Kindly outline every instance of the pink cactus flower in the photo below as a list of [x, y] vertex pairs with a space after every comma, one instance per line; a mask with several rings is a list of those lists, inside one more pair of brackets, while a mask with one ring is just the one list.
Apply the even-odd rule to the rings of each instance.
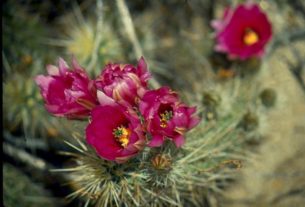
[[131, 111], [127, 111], [125, 107], [117, 104], [110, 105], [98, 106], [92, 111], [92, 120], [86, 129], [86, 138], [88, 143], [94, 147], [99, 155], [103, 158], [107, 160], [112, 160], [118, 163], [122, 163], [126, 161], [130, 158], [134, 156], [143, 148], [145, 143], [145, 139], [140, 121], [137, 116]]
[[272, 27], [265, 13], [260, 9], [258, 5], [248, 2], [247, 3], [239, 5], [234, 9], [230, 8], [227, 8], [224, 13], [224, 16], [222, 20], [216, 20], [212, 21], [212, 25], [216, 31], [216, 39], [217, 43], [215, 47], [215, 51], [221, 52], [228, 53], [230, 58], [233, 59], [239, 58], [243, 60], [253, 57], [262, 57], [264, 54], [265, 47], [268, 42], [272, 36]]
[[[123, 64], [110, 64], [106, 65], [100, 76], [96, 79], [96, 83], [98, 90], [100, 90], [108, 96], [120, 104], [129, 106], [133, 106], [137, 105], [138, 101], [143, 95], [147, 89], [147, 82], [150, 77], [150, 74], [147, 69], [147, 64], [142, 56], [138, 62], [137, 67], [129, 64], [121, 65]], [[104, 105], [103, 103], [100, 104]]]
[[147, 91], [143, 97], [139, 104], [139, 108], [141, 113], [146, 121], [146, 125], [147, 131], [151, 134], [152, 138], [148, 145], [151, 147], [157, 147], [162, 145], [165, 139], [173, 140], [177, 147], [183, 146], [184, 142], [184, 134], [189, 130], [196, 126], [200, 121], [199, 117], [194, 115], [196, 108], [194, 107], [189, 107], [179, 101], [178, 95], [167, 87], [161, 87], [160, 89]]
[[47, 66], [48, 76], [40, 75], [36, 76], [35, 80], [40, 89], [41, 94], [45, 102], [45, 106], [48, 111], [52, 114], [56, 116], [62, 117], [66, 117], [70, 119], [79, 119], [87, 117], [90, 113], [91, 109], [97, 104], [98, 104], [96, 92], [96, 88], [93, 80], [90, 80], [88, 76], [84, 70], [80, 67], [76, 60], [73, 57], [72, 64], [73, 68], [69, 71], [69, 67], [65, 61], [60, 57], [58, 67], [51, 65]]

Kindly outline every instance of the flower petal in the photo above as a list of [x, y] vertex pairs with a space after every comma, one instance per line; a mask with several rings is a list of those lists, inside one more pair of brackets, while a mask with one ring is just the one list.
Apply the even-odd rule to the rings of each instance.
[[103, 92], [99, 90], [97, 90], [97, 97], [100, 105], [104, 106], [105, 105], [114, 105], [116, 104], [114, 100], [108, 96]]
[[185, 140], [183, 136], [181, 135], [177, 135], [179, 136], [176, 136], [173, 140], [176, 146], [176, 147], [180, 148], [185, 142]]
[[164, 137], [161, 135], [154, 135], [152, 139], [149, 143], [148, 146], [153, 147], [158, 147], [162, 145], [164, 141]]

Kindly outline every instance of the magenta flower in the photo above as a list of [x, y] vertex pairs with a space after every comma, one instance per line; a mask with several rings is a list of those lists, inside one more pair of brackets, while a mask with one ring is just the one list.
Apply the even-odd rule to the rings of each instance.
[[188, 107], [179, 101], [177, 94], [169, 89], [168, 87], [161, 87], [160, 89], [148, 91], [145, 94], [139, 104], [139, 108], [141, 113], [146, 121], [146, 125], [147, 131], [151, 134], [152, 138], [148, 146], [154, 147], [161, 146], [166, 138], [170, 139], [174, 141], [177, 147], [183, 146], [184, 142], [184, 134], [189, 130], [197, 125], [200, 121], [199, 117], [193, 115], [197, 109], [194, 107]]
[[267, 43], [272, 37], [272, 27], [265, 13], [260, 9], [258, 5], [249, 3], [249, 2], [238, 6], [234, 9], [230, 8], [227, 8], [224, 13], [224, 16], [222, 20], [216, 20], [212, 21], [212, 25], [216, 31], [216, 39], [217, 43], [215, 47], [216, 51], [228, 53], [231, 59], [237, 57], [243, 60], [252, 57], [261, 57], [264, 53], [264, 49]]
[[119, 163], [125, 162], [130, 158], [134, 156], [144, 147], [145, 141], [140, 121], [136, 115], [131, 111], [127, 111], [124, 107], [117, 104], [110, 105], [98, 106], [92, 111], [92, 120], [86, 129], [86, 138], [88, 143], [94, 147], [99, 155], [103, 158], [107, 160], [113, 160]]
[[47, 66], [48, 76], [38, 75], [35, 80], [40, 89], [41, 94], [45, 102], [45, 106], [48, 111], [52, 114], [56, 116], [62, 117], [66, 117], [72, 119], [77, 119], [84, 118], [89, 115], [91, 109], [98, 103], [97, 101], [96, 88], [93, 80], [90, 80], [88, 76], [84, 70], [78, 65], [77, 61], [73, 57], [72, 63], [73, 69], [69, 71], [69, 67], [65, 61], [60, 57], [58, 67], [51, 65]]
[[[124, 65], [120, 64], [110, 64], [106, 65], [101, 74], [96, 80], [97, 88], [110, 97], [115, 101], [121, 104], [132, 106], [136, 105], [138, 101], [143, 95], [147, 89], [147, 82], [150, 77], [150, 73], [148, 72], [146, 62], [142, 56], [138, 62], [137, 67], [129, 64]], [[100, 104], [104, 105], [103, 103]]]

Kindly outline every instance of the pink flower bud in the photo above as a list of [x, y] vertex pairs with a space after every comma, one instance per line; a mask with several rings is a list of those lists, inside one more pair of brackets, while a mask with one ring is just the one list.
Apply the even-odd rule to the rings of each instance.
[[[110, 64], [106, 65], [101, 74], [96, 80], [96, 84], [99, 91], [100, 90], [109, 97], [120, 104], [127, 106], [133, 106], [137, 105], [139, 98], [141, 98], [147, 89], [147, 82], [150, 77], [150, 73], [148, 72], [146, 63], [143, 57], [141, 57], [138, 63], [137, 67], [129, 64], [121, 65], [123, 64]], [[102, 102], [101, 105], [105, 105]]]
[[65, 61], [61, 57], [59, 60], [58, 67], [53, 65], [47, 65], [48, 76], [38, 75], [35, 80], [40, 89], [41, 94], [45, 102], [45, 106], [48, 111], [52, 114], [56, 116], [62, 117], [66, 117], [72, 119], [77, 119], [84, 118], [89, 115], [91, 109], [95, 107], [98, 102], [97, 101], [96, 88], [94, 84], [94, 81], [90, 80], [88, 76], [84, 70], [80, 67], [75, 59], [72, 60], [73, 69], [69, 71], [69, 67]]

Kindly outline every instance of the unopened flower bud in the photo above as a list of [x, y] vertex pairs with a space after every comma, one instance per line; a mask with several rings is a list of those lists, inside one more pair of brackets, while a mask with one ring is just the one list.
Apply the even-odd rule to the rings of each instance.
[[154, 168], [160, 170], [167, 170], [171, 168], [172, 161], [171, 160], [170, 156], [166, 154], [157, 154], [151, 161]]

